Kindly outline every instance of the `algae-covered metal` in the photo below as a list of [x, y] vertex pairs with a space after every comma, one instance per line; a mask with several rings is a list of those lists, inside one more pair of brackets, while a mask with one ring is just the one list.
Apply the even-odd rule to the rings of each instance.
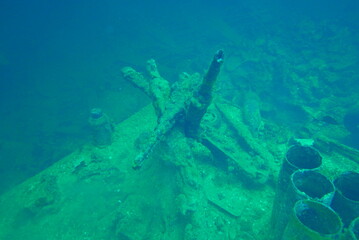
[[124, 78], [131, 82], [142, 90], [152, 98], [154, 107], [158, 117], [158, 124], [150, 138], [148, 139], [148, 143], [145, 147], [138, 155], [134, 161], [134, 169], [138, 169], [142, 167], [143, 162], [153, 150], [156, 146], [171, 129], [185, 119], [185, 132], [189, 135], [193, 137], [198, 130], [199, 124], [209, 105], [212, 99], [212, 93], [213, 86], [216, 80], [223, 62], [224, 55], [222, 50], [219, 50], [214, 56], [206, 75], [203, 79], [202, 83], [198, 83], [198, 79], [196, 74], [190, 77], [182, 78], [180, 83], [174, 85], [171, 92], [168, 81], [161, 77], [154, 59], [147, 61], [147, 70], [151, 79], [144, 78], [143, 75], [128, 67], [123, 68], [122, 71]]

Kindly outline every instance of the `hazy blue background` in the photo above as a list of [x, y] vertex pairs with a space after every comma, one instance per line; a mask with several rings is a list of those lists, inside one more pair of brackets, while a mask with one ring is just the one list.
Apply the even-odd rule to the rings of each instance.
[[92, 107], [100, 107], [118, 122], [126, 118], [150, 101], [140, 91], [123, 81], [119, 74], [122, 66], [131, 65], [142, 71], [146, 60], [150, 58], [156, 59], [164, 76], [174, 82], [181, 71], [202, 72], [216, 49], [236, 43], [237, 37], [244, 36], [254, 39], [258, 36], [267, 35], [280, 38], [291, 47], [290, 42], [296, 38], [296, 25], [304, 18], [309, 18], [315, 21], [333, 21], [357, 32], [359, 20], [358, 1], [233, 1], [182, 1], [174, 0], [150, 1], [68, 0], [56, 1], [34, 0], [1, 0], [0, 6], [0, 185], [1, 192], [32, 175], [74, 150], [89, 142], [89, 135], [87, 123], [88, 113]]

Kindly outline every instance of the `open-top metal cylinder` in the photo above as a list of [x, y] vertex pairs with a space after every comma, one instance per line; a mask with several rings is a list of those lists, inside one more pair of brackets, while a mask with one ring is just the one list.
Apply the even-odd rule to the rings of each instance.
[[359, 217], [358, 217], [352, 221], [350, 225], [348, 230], [349, 238], [351, 240], [359, 240]]
[[272, 213], [271, 223], [273, 231], [273, 239], [277, 240], [280, 239], [287, 224], [289, 219], [289, 211], [293, 206], [296, 200], [297, 200], [293, 192], [294, 187], [291, 187], [291, 176], [295, 171], [300, 170], [316, 170], [321, 166], [322, 162], [322, 158], [319, 152], [315, 149], [311, 147], [307, 146], [294, 145], [288, 149], [282, 164], [278, 178], [278, 182], [277, 186], [276, 195], [273, 206]]
[[334, 184], [336, 189], [331, 206], [341, 217], [345, 227], [349, 226], [352, 220], [359, 217], [359, 173], [357, 172], [350, 171], [342, 174], [334, 180]]
[[329, 207], [319, 202], [311, 200], [299, 200], [295, 205], [292, 211], [292, 216], [290, 221], [287, 226], [281, 239], [284, 240], [326, 240], [339, 239], [342, 229], [343, 225], [339, 216]]
[[335, 191], [335, 188], [332, 182], [325, 176], [320, 173], [313, 170], [296, 170], [291, 176], [291, 182], [290, 186], [292, 190], [291, 196], [288, 196], [288, 200], [293, 200], [310, 199], [319, 201], [325, 204], [330, 205], [332, 199]]

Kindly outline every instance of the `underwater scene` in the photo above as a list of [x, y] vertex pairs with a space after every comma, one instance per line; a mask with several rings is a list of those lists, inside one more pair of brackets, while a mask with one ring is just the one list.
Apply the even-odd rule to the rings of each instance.
[[67, 0], [59, 1], [37, 0], [1, 0], [0, 6], [0, 240], [359, 240], [359, 0], [304, 0], [300, 1], [268, 0], [223, 0], [143, 1], [137, 0]]

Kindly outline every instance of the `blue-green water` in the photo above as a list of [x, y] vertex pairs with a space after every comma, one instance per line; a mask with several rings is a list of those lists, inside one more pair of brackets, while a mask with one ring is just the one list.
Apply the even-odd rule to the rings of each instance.
[[[241, 110], [246, 124], [251, 135], [268, 145], [285, 145], [291, 138], [322, 139], [359, 150], [359, 2], [354, 0], [334, 1], [239, 1], [187, 1], [91, 0], [59, 1], [33, 0], [29, 1], [1, 0], [0, 8], [0, 193], [4, 193], [73, 152], [91, 145], [91, 131], [88, 121], [90, 110], [95, 107], [101, 108], [118, 125], [152, 101], [149, 97], [122, 77], [121, 69], [127, 65], [141, 72], [146, 72], [146, 61], [151, 58], [156, 59], [161, 75], [172, 84], [178, 80], [178, 75], [183, 72], [204, 74], [214, 53], [219, 49], [224, 49], [225, 59], [214, 91], [215, 99], [222, 99]], [[206, 162], [222, 169], [231, 167], [213, 160]], [[275, 153], [275, 147], [268, 147], [273, 159], [279, 157]], [[273, 171], [268, 170], [270, 176], [277, 174], [278, 163]], [[220, 154], [212, 153], [219, 159], [228, 159]], [[273, 180], [268, 180], [267, 187], [275, 185]], [[118, 233], [119, 239], [127, 239], [125, 235]], [[244, 148], [252, 157], [252, 149]], [[333, 173], [334, 167], [327, 171]], [[152, 237], [147, 239], [165, 239]]]

